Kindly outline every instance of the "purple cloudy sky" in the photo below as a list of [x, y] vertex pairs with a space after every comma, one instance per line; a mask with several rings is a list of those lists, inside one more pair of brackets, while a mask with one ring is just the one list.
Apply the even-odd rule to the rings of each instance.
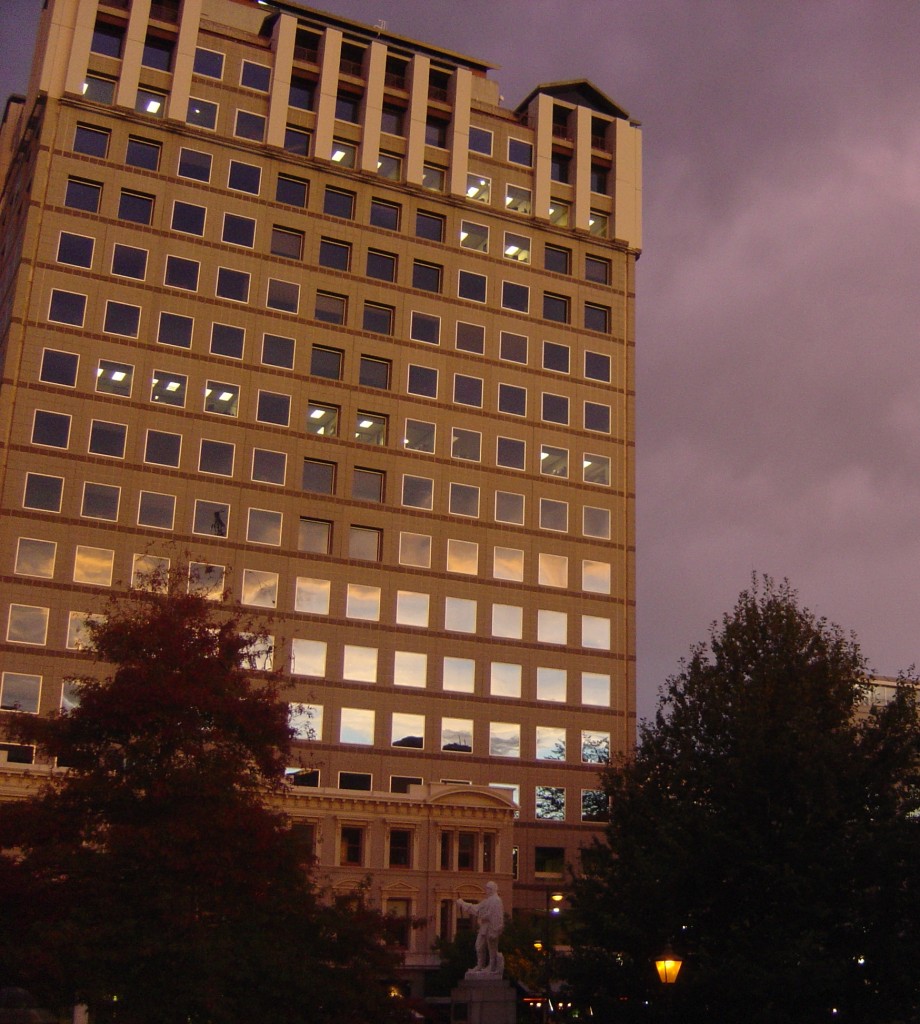
[[[645, 155], [645, 250], [638, 271], [638, 492], [639, 712], [651, 714], [658, 686], [757, 571], [791, 579], [805, 605], [856, 633], [875, 671], [891, 675], [917, 659], [918, 516], [920, 509], [920, 365], [912, 353], [920, 318], [920, 76], [917, 71], [920, 6], [908, 0], [777, 0], [572, 0], [325, 0], [324, 9], [478, 57], [500, 66], [495, 75], [510, 107], [539, 82], [586, 76], [643, 123]], [[23, 89], [39, 0], [0, 0], [0, 93]]]

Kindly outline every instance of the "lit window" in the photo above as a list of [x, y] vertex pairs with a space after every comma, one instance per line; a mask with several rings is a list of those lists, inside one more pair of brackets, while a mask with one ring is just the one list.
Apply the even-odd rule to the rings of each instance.
[[125, 364], [103, 359], [99, 361], [96, 373], [96, 392], [111, 394], [121, 397], [129, 397], [132, 389], [134, 368], [131, 364]]
[[184, 407], [186, 398], [187, 382], [187, 376], [168, 371], [154, 370], [151, 389], [151, 401], [180, 407]]
[[324, 437], [337, 436], [338, 432], [338, 422], [339, 408], [309, 401], [307, 408], [307, 416], [305, 428], [306, 433]]
[[356, 416], [354, 438], [358, 443], [380, 446], [386, 444], [387, 418], [383, 416], [359, 411]]
[[531, 261], [531, 241], [530, 237], [509, 232], [505, 232], [504, 236], [503, 253], [504, 258], [515, 261], [529, 264]]
[[115, 87], [116, 83], [114, 79], [99, 75], [87, 74], [82, 85], [82, 93], [85, 99], [99, 103], [110, 104], [114, 103]]
[[334, 140], [332, 146], [330, 157], [332, 161], [340, 166], [348, 168], [354, 168], [356, 164], [357, 154], [357, 147], [341, 140]]
[[445, 188], [446, 173], [443, 168], [428, 164], [423, 164], [423, 173], [422, 186], [427, 189], [433, 191], [443, 192]]
[[461, 247], [482, 252], [488, 252], [489, 242], [489, 227], [469, 221], [461, 221], [460, 242]]
[[204, 402], [204, 411], [234, 417], [238, 415], [239, 395], [239, 386], [210, 380], [206, 382]]
[[568, 450], [548, 445], [542, 445], [540, 453], [540, 472], [544, 475], [551, 475], [564, 478], [568, 477]]
[[532, 211], [532, 193], [530, 189], [512, 185], [508, 185], [506, 191], [505, 206], [507, 210], [525, 215], [529, 215]]
[[381, 152], [378, 157], [377, 166], [377, 171], [380, 177], [388, 180], [399, 181], [402, 176], [402, 158], [394, 154]]
[[436, 431], [435, 424], [430, 422], [407, 419], [405, 423], [404, 438], [404, 447], [409, 450], [430, 453], [434, 453]]
[[608, 215], [596, 210], [591, 210], [589, 218], [589, 231], [593, 236], [604, 238], [608, 237], [609, 225], [609, 219]]
[[610, 486], [610, 458], [585, 452], [583, 459], [583, 476], [584, 482]]
[[552, 199], [549, 208], [549, 219], [550, 223], [560, 227], [568, 226], [570, 214], [570, 204], [554, 199]]
[[491, 199], [491, 179], [475, 174], [468, 174], [467, 179], [466, 197], [472, 200], [485, 203], [490, 203]]

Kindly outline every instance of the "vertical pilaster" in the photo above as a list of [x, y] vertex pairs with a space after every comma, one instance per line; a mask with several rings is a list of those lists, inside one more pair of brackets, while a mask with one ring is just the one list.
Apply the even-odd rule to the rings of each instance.
[[551, 168], [553, 137], [553, 98], [541, 93], [534, 98], [529, 109], [529, 120], [534, 129], [534, 181], [533, 214], [539, 219], [548, 221], [551, 193]]
[[116, 90], [115, 103], [119, 106], [134, 108], [136, 101], [141, 69], [141, 64], [149, 19], [151, 0], [133, 0], [131, 7], [121, 62], [121, 72]]
[[166, 116], [172, 119], [185, 121], [187, 113], [203, 0], [183, 0], [179, 29], [173, 63], [172, 83], [167, 106]]
[[68, 4], [54, 4], [45, 58], [41, 66], [41, 75], [39, 89], [44, 91], [51, 97], [60, 97], [64, 92], [81, 94], [87, 70], [92, 39], [98, 8], [98, 0], [73, 0]]
[[365, 77], [366, 85], [362, 103], [361, 116], [362, 134], [358, 164], [361, 170], [376, 174], [380, 148], [381, 122], [385, 82], [387, 48], [385, 44], [376, 40], [371, 43], [365, 61]]
[[574, 188], [573, 227], [588, 231], [590, 218], [591, 200], [591, 158], [592, 154], [591, 137], [592, 113], [589, 107], [579, 106], [575, 108], [575, 138], [572, 173], [572, 181]]
[[421, 185], [423, 179], [423, 173], [425, 146], [425, 138], [428, 109], [428, 95], [430, 68], [430, 58], [421, 54], [415, 54], [410, 62], [409, 73], [410, 97], [407, 128], [406, 179], [409, 183]]
[[272, 39], [272, 48], [274, 64], [270, 96], [266, 140], [269, 145], [282, 148], [284, 144], [297, 26], [297, 17], [283, 12], [275, 22]]
[[339, 29], [327, 27], [322, 38], [320, 61], [320, 74], [317, 105], [316, 125], [313, 152], [315, 156], [326, 160], [330, 160], [334, 133], [335, 111], [338, 88], [343, 33]]
[[471, 72], [464, 68], [457, 68], [451, 78], [450, 99], [453, 110], [449, 143], [450, 151], [450, 165], [448, 191], [456, 195], [466, 195], [469, 158], [469, 139], [472, 80]]

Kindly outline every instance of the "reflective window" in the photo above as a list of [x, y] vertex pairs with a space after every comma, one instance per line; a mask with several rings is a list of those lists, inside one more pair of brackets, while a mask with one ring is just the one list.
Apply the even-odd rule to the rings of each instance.
[[514, 723], [491, 722], [489, 730], [489, 756], [508, 757], [520, 757], [520, 726]]
[[566, 757], [566, 731], [564, 727], [536, 726], [536, 758], [542, 760], [551, 760], [564, 761]]

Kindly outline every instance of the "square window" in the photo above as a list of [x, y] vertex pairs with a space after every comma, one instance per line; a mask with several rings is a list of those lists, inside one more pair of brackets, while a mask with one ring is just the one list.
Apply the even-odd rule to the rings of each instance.
[[437, 345], [440, 341], [440, 330], [441, 322], [440, 317], [425, 313], [413, 311], [411, 315], [410, 337], [414, 340]]
[[159, 118], [165, 115], [166, 93], [141, 87], [137, 91], [134, 108], [136, 112]]
[[193, 70], [195, 74], [220, 80], [223, 74], [224, 54], [219, 52], [197, 47], [195, 51]]
[[62, 232], [59, 237], [56, 261], [63, 264], [85, 268], [91, 268], [95, 239], [91, 237]]
[[397, 259], [395, 255], [371, 249], [367, 253], [366, 275], [371, 278], [388, 282], [392, 282], [396, 280]]
[[293, 338], [268, 334], [264, 334], [263, 340], [261, 360], [263, 364], [287, 368], [293, 368], [294, 364], [295, 342]]
[[407, 651], [394, 651], [393, 682], [396, 686], [423, 688], [427, 687], [427, 654]]
[[190, 317], [164, 311], [160, 313], [157, 336], [157, 343], [164, 345], [187, 349], [191, 347], [194, 322]]
[[492, 146], [493, 132], [473, 126], [469, 128], [469, 151], [479, 153], [488, 156], [492, 156]]
[[581, 645], [586, 648], [605, 651], [610, 649], [611, 629], [610, 619], [604, 617], [588, 615], [581, 615], [582, 626]]
[[590, 170], [590, 191], [602, 195], [607, 193], [608, 175], [608, 169], [604, 166], [592, 164]]
[[232, 384], [210, 380], [206, 382], [204, 402], [204, 411], [234, 417], [238, 416], [239, 394], [239, 387]]
[[175, 468], [179, 466], [181, 449], [182, 435], [155, 430], [147, 430], [144, 459], [145, 463], [167, 466]]
[[354, 215], [355, 197], [354, 193], [326, 187], [324, 194], [323, 212], [329, 215], [351, 220]]
[[312, 435], [329, 437], [338, 435], [338, 423], [339, 411], [338, 407], [313, 402], [309, 402], [307, 406], [307, 417], [305, 427], [305, 432]]
[[403, 532], [400, 534], [399, 549], [399, 564], [408, 565], [424, 568], [430, 568], [431, 562], [431, 536], [419, 534]]
[[303, 255], [304, 233], [294, 229], [282, 228], [275, 224], [272, 228], [270, 250], [273, 255], [295, 260], [301, 260]]
[[564, 703], [567, 698], [567, 670], [545, 667], [537, 667], [537, 699], [560, 703]]
[[120, 496], [120, 488], [96, 483], [86, 482], [84, 486], [81, 510], [81, 517], [99, 519], [113, 522], [117, 521]]
[[[501, 546], [495, 546], [493, 553], [493, 578], [518, 582], [522, 582], [524, 578], [524, 568], [525, 562], [523, 550]], [[519, 639], [522, 627], [522, 613], [520, 608], [515, 606], [512, 614], [508, 612], [502, 612], [500, 617], [506, 622], [513, 619]], [[497, 605], [493, 607], [493, 627], [496, 620], [495, 608], [506, 608], [510, 606]]]
[[582, 672], [582, 691], [581, 698], [582, 704], [590, 706], [610, 707], [611, 679], [608, 674], [589, 672]]
[[461, 270], [458, 277], [458, 297], [479, 302], [485, 302], [487, 291], [487, 276]]
[[456, 573], [474, 576], [478, 574], [479, 556], [479, 545], [475, 542], [458, 540], [450, 538], [447, 543], [447, 571]]
[[378, 666], [378, 652], [376, 648], [345, 644], [343, 652], [343, 677], [349, 681], [364, 682], [376, 682]]
[[481, 442], [482, 436], [480, 432], [456, 427], [452, 429], [451, 446], [451, 454], [453, 458], [479, 462], [481, 458]]
[[269, 423], [284, 426], [289, 426], [291, 399], [289, 395], [259, 390], [257, 400], [257, 411], [256, 418], [258, 422]]
[[344, 325], [347, 311], [347, 297], [323, 292], [317, 292], [314, 311], [314, 318], [322, 322], [339, 325]]
[[88, 451], [93, 454], [122, 459], [125, 453], [127, 430], [127, 425], [99, 420], [92, 420], [91, 425], [88, 446]]
[[228, 189], [259, 195], [261, 175], [261, 167], [231, 160], [228, 177]]
[[484, 344], [485, 330], [483, 326], [458, 321], [456, 325], [455, 345], [458, 350], [480, 354], [484, 353]]
[[294, 282], [282, 281], [274, 278], [268, 280], [266, 303], [268, 308], [290, 313], [296, 313], [299, 306], [300, 286]]
[[99, 20], [95, 24], [91, 39], [90, 51], [105, 56], [116, 58], [121, 58], [125, 30], [123, 26], [115, 25]]
[[507, 309], [525, 313], [529, 311], [529, 287], [511, 282], [505, 280], [502, 284], [502, 307]]
[[147, 251], [143, 249], [116, 243], [114, 246], [111, 271], [113, 275], [128, 277], [143, 281], [146, 273], [147, 259]]
[[256, 221], [252, 218], [226, 213], [224, 217], [221, 237], [224, 242], [249, 248], [253, 248], [256, 225]]
[[48, 318], [50, 321], [79, 327], [83, 327], [87, 299], [85, 295], [54, 289], [51, 294]]
[[36, 410], [34, 414], [33, 425], [31, 440], [33, 444], [64, 449], [69, 446], [69, 437], [71, 422], [71, 416], [42, 410]]
[[298, 526], [298, 550], [301, 551], [328, 555], [331, 549], [332, 529], [332, 523], [325, 521], [301, 517]]
[[154, 370], [150, 401], [180, 407], [185, 407], [187, 387], [187, 377], [170, 371]]
[[527, 264], [531, 263], [531, 237], [509, 232], [505, 232], [504, 236], [503, 253], [503, 258]]
[[265, 136], [266, 120], [264, 116], [243, 110], [236, 110], [234, 133], [236, 137], [258, 142], [262, 142]]
[[111, 134], [108, 130], [85, 124], [76, 124], [72, 148], [73, 152], [102, 158], [106, 158]]
[[248, 302], [250, 281], [250, 277], [248, 273], [223, 267], [219, 267], [217, 271], [216, 285], [215, 290], [218, 297], [243, 303]]
[[175, 499], [173, 495], [159, 495], [151, 490], [141, 490], [137, 506], [137, 526], [152, 526], [157, 529], [172, 529], [172, 525], [175, 518]]
[[11, 672], [3, 672], [0, 678], [0, 710], [35, 714], [39, 712], [42, 676], [30, 674]]
[[384, 497], [385, 474], [379, 471], [355, 467], [353, 471], [352, 484], [352, 497], [358, 500], [377, 502], [382, 502]]
[[366, 331], [389, 335], [393, 334], [393, 326], [395, 310], [391, 307], [365, 301], [363, 308], [362, 328]]
[[495, 521], [517, 525], [524, 525], [524, 495], [512, 492], [496, 491], [495, 498]]
[[532, 193], [530, 189], [512, 185], [508, 185], [506, 189], [505, 206], [506, 210], [526, 215], [530, 215], [532, 211]]
[[254, 508], [250, 508], [248, 513], [247, 530], [246, 538], [248, 542], [268, 545], [279, 546], [281, 542], [282, 530], [282, 513], [275, 511]]
[[401, 207], [395, 204], [372, 198], [370, 208], [370, 225], [394, 231], [399, 229]]
[[570, 318], [570, 303], [567, 297], [550, 293], [544, 293], [543, 302], [543, 318], [549, 320], [561, 323], [568, 323]]
[[276, 202], [299, 208], [305, 208], [307, 204], [308, 190], [308, 181], [287, 175], [279, 175], [276, 184], [276, 193], [275, 198]]
[[267, 66], [243, 59], [241, 67], [240, 86], [262, 92], [267, 92], [269, 88], [271, 75], [271, 69]]
[[192, 291], [196, 291], [198, 287], [200, 265], [198, 261], [182, 258], [177, 256], [167, 255], [164, 278], [164, 283], [168, 286]]
[[430, 453], [435, 453], [435, 424], [430, 422], [407, 419], [405, 423], [404, 440], [404, 447], [408, 450]]
[[379, 621], [380, 611], [381, 589], [377, 587], [353, 583], [348, 583], [346, 594], [346, 617], [353, 619], [360, 619], [370, 621]]
[[525, 388], [504, 384], [499, 384], [498, 397], [498, 407], [500, 412], [521, 416], [526, 415], [526, 401], [527, 393]]
[[443, 717], [441, 723], [441, 751], [471, 753], [473, 746], [473, 720], [448, 717]]
[[199, 98], [189, 97], [186, 116], [187, 123], [205, 129], [212, 130], [216, 127], [218, 110], [218, 104]]
[[566, 731], [564, 727], [536, 726], [536, 758], [540, 760], [549, 760], [566, 761]]
[[475, 174], [467, 174], [467, 183], [466, 196], [471, 200], [489, 204], [491, 200], [491, 179]]
[[283, 144], [283, 148], [288, 152], [297, 156], [308, 157], [309, 155], [311, 139], [311, 133], [295, 127], [291, 125], [287, 125], [285, 129]]
[[303, 577], [297, 577], [295, 587], [295, 611], [321, 615], [328, 615], [330, 607], [331, 584], [329, 580]]
[[45, 349], [42, 354], [42, 359], [39, 378], [42, 382], [74, 387], [76, 382], [79, 358], [76, 354], [52, 349]]
[[571, 250], [546, 244], [544, 252], [544, 266], [546, 270], [561, 274], [570, 274], [571, 270]]
[[429, 190], [441, 192], [445, 190], [446, 173], [443, 168], [428, 164], [423, 164], [423, 173], [422, 186]]
[[583, 478], [585, 482], [606, 486], [610, 486], [610, 461], [609, 457], [589, 453], [585, 453], [583, 459]]
[[58, 513], [61, 509], [63, 488], [63, 478], [33, 473], [27, 473], [22, 504], [24, 508]]
[[332, 145], [331, 160], [340, 166], [350, 168], [354, 168], [356, 164], [357, 154], [357, 147], [341, 140], [334, 140]]
[[498, 466], [519, 470], [525, 469], [526, 449], [526, 441], [500, 436], [497, 438], [496, 453], [496, 462]]
[[469, 659], [446, 656], [443, 658], [442, 681], [443, 690], [451, 692], [475, 693], [475, 670], [476, 664], [473, 659]]
[[454, 392], [453, 399], [455, 403], [476, 407], [482, 407], [483, 383], [482, 379], [460, 374], [454, 374]]
[[433, 398], [437, 397], [438, 372], [436, 369], [410, 364], [408, 370], [407, 390], [409, 394]]
[[199, 562], [189, 562], [189, 592], [199, 594], [208, 600], [218, 601], [223, 599], [225, 591], [225, 566]]
[[177, 171], [178, 176], [204, 182], [209, 182], [211, 173], [212, 159], [210, 154], [181, 147]]
[[570, 350], [568, 346], [546, 341], [543, 342], [543, 368], [549, 370], [561, 373], [568, 373], [570, 366]]
[[603, 354], [589, 351], [585, 351], [585, 378], [606, 382], [609, 382], [611, 378], [611, 365], [610, 356]]
[[501, 360], [516, 362], [526, 366], [528, 358], [528, 341], [527, 337], [503, 331], [500, 336], [500, 356]]
[[482, 252], [488, 252], [489, 244], [489, 227], [465, 220], [461, 221], [460, 242], [461, 247]]
[[90, 101], [107, 104], [114, 103], [115, 87], [116, 83], [114, 79], [98, 75], [87, 74], [83, 82], [82, 91], [84, 98]]
[[342, 370], [343, 352], [336, 350], [314, 345], [311, 351], [310, 373], [315, 376], [338, 380], [342, 378]]
[[140, 307], [117, 302], [109, 301], [106, 305], [103, 330], [107, 333], [128, 337], [137, 337], [139, 332]]
[[508, 162], [528, 167], [533, 165], [533, 145], [522, 140], [512, 138], [508, 140]]
[[562, 555], [540, 552], [539, 559], [538, 581], [541, 586], [564, 588], [568, 587], [568, 558]]
[[282, 485], [286, 482], [286, 453], [254, 448], [252, 458], [251, 479], [254, 481]]
[[211, 535], [215, 537], [226, 537], [228, 528], [230, 508], [229, 504], [197, 499], [194, 504], [193, 532], [202, 535]]
[[206, 439], [202, 439], [200, 443], [199, 463], [198, 468], [200, 472], [226, 476], [232, 476], [234, 460], [234, 445], [229, 443]]
[[417, 260], [413, 262], [412, 286], [418, 289], [440, 294], [442, 284], [442, 266], [436, 265]]
[[402, 177], [402, 158], [396, 155], [382, 152], [378, 155], [377, 170], [379, 176], [388, 180], [399, 181]]
[[315, 93], [315, 83], [308, 79], [294, 75], [291, 79], [288, 104], [294, 108], [308, 111], [313, 109]]
[[592, 789], [588, 790], [582, 789], [581, 794], [581, 820], [589, 822], [605, 822], [609, 820], [610, 811], [608, 794], [603, 790]]
[[110, 549], [104, 549], [82, 545], [78, 545], [75, 552], [73, 576], [74, 582], [97, 586], [109, 587], [112, 583], [114, 563], [114, 551]]
[[142, 66], [162, 71], [169, 71], [171, 67], [173, 51], [173, 44], [172, 40], [151, 35], [148, 35], [145, 40], [141, 62]]
[[425, 627], [429, 626], [430, 606], [430, 595], [426, 593], [421, 593], [399, 590], [397, 594], [396, 603], [396, 624], [420, 627]]
[[322, 238], [320, 242], [318, 261], [320, 266], [342, 271], [349, 271], [351, 259], [351, 244], [327, 238]]
[[538, 609], [537, 634], [538, 642], [552, 644], [565, 644], [567, 640], [567, 613], [543, 609]]
[[350, 525], [348, 535], [348, 558], [375, 562], [380, 560], [382, 545], [382, 530], [374, 528]]
[[336, 464], [334, 463], [304, 458], [301, 487], [305, 492], [332, 495], [335, 489]]
[[565, 789], [561, 787], [537, 786], [535, 793], [535, 816], [537, 820], [565, 821]]
[[583, 509], [583, 534], [587, 537], [592, 537], [600, 539], [610, 539], [610, 509], [586, 506]]
[[100, 393], [112, 394], [121, 397], [130, 397], [133, 381], [134, 366], [104, 359], [99, 361], [96, 373], [96, 391]]
[[582, 589], [587, 592], [605, 594], [611, 594], [611, 568], [610, 563], [586, 559], [582, 563]]
[[611, 264], [609, 260], [591, 255], [585, 255], [585, 279], [592, 282], [604, 285], [609, 285], [611, 278]]
[[589, 233], [597, 237], [607, 238], [609, 229], [609, 219], [608, 215], [596, 210], [591, 210], [589, 217]]
[[560, 227], [568, 227], [570, 216], [570, 204], [556, 199], [551, 199], [549, 209], [549, 220], [551, 224]]
[[174, 201], [171, 222], [172, 230], [199, 236], [204, 234], [206, 215], [207, 211], [205, 207], [194, 204], [178, 201]]
[[590, 303], [585, 303], [584, 310], [584, 326], [588, 330], [596, 331], [606, 333], [610, 333], [610, 321], [611, 311], [609, 307]]
[[569, 423], [569, 401], [567, 397], [544, 392], [542, 395], [541, 418], [546, 422], [565, 424]]
[[241, 604], [265, 608], [277, 608], [277, 598], [279, 577], [277, 573], [251, 569], [244, 569], [240, 598]]
[[540, 498], [540, 528], [565, 533], [568, 529], [568, 503], [552, 499]]
[[402, 487], [402, 502], [404, 506], [431, 510], [433, 506], [433, 479], [405, 474], [403, 478]]
[[468, 599], [449, 597], [445, 597], [444, 614], [444, 625], [446, 630], [468, 633], [476, 633], [477, 601]]
[[358, 411], [355, 425], [354, 438], [358, 443], [372, 445], [381, 446], [386, 444], [387, 424], [387, 416]]
[[364, 386], [385, 389], [389, 387], [391, 365], [388, 361], [361, 355], [359, 363], [359, 383]]
[[520, 757], [520, 725], [513, 723], [490, 722], [489, 749], [490, 756], [507, 757]]
[[463, 484], [452, 482], [449, 489], [449, 510], [451, 514], [477, 518], [479, 514], [479, 506], [480, 490], [478, 486]]
[[14, 568], [15, 574], [52, 579], [54, 574], [57, 543], [42, 540], [20, 537], [17, 542], [17, 550]]
[[237, 359], [243, 358], [245, 332], [243, 328], [219, 323], [212, 323], [210, 343], [210, 353]]
[[415, 233], [417, 237], [438, 242], [444, 242], [445, 218], [439, 215], [419, 210], [416, 215], [416, 228]]

